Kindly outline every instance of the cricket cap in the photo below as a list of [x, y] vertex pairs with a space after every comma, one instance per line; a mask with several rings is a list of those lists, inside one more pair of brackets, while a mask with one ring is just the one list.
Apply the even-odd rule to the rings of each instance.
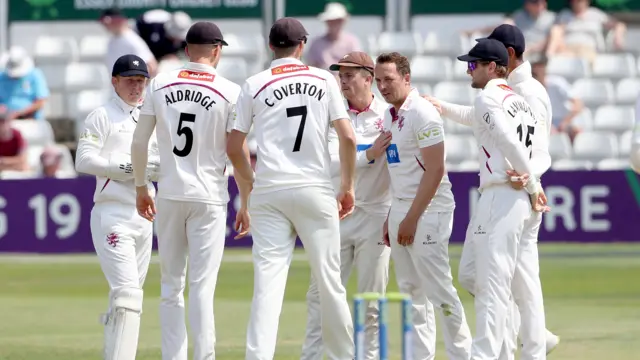
[[192, 25], [189, 29], [186, 34], [186, 40], [187, 44], [199, 45], [208, 44], [220, 44], [224, 46], [228, 46], [227, 42], [224, 39], [221, 31], [215, 23], [206, 21], [199, 21]]
[[112, 71], [112, 76], [120, 76], [127, 77], [140, 75], [149, 78], [147, 66], [144, 60], [137, 56], [132, 54], [127, 54], [129, 55], [124, 55], [118, 58], [114, 64]]
[[371, 72], [374, 70], [374, 65], [373, 61], [369, 55], [363, 52], [355, 51], [345, 55], [337, 64], [333, 64], [328, 68], [332, 71], [338, 71], [342, 67], [363, 68]]
[[269, 35], [269, 43], [276, 48], [286, 48], [296, 46], [302, 42], [306, 43], [307, 39], [308, 33], [302, 24], [296, 19], [289, 17], [285, 17], [277, 20], [271, 27]]
[[495, 62], [497, 65], [508, 66], [509, 58], [507, 48], [500, 41], [492, 39], [484, 39], [478, 41], [474, 47], [465, 55], [458, 56], [457, 59], [464, 62], [473, 62], [478, 61]]
[[492, 33], [486, 38], [476, 39], [479, 41], [489, 39], [493, 39], [501, 42], [505, 47], [509, 48], [509, 47], [513, 48], [516, 54], [520, 54], [524, 53], [525, 49], [525, 39], [523, 34], [519, 28], [515, 26], [508, 24], [502, 24], [494, 29]]

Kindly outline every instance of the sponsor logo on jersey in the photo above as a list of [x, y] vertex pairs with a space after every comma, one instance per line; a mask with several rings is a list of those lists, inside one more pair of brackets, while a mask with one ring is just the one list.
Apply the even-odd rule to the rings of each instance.
[[287, 73], [300, 71], [309, 70], [309, 67], [306, 65], [299, 65], [293, 64], [295, 65], [284, 65], [276, 67], [275, 67], [271, 69], [272, 75], [278, 75]]
[[504, 90], [513, 92], [514, 91], [511, 87], [507, 86], [509, 85], [501, 84], [496, 85], [500, 88]]
[[209, 73], [203, 72], [198, 72], [188, 71], [184, 70], [179, 73], [178, 77], [193, 80], [200, 81], [213, 82], [215, 75]]

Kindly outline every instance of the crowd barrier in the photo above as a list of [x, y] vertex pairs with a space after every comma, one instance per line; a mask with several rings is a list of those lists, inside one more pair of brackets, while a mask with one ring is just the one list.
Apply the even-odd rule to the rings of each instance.
[[[0, 252], [29, 253], [77, 253], [94, 251], [89, 226], [95, 180], [92, 176], [73, 179], [0, 180]], [[550, 172], [544, 176], [543, 181], [552, 211], [545, 215], [540, 232], [540, 242], [607, 242], [622, 241], [627, 242], [640, 241], [640, 178], [631, 171], [608, 171], [586, 172]], [[451, 243], [463, 242], [470, 215], [473, 211], [485, 211], [476, 207], [479, 194], [476, 189], [479, 180], [477, 173], [451, 173], [450, 177], [456, 201], [456, 206]], [[227, 247], [246, 247], [251, 245], [251, 239], [233, 240], [235, 233], [232, 228], [239, 199], [234, 181], [230, 178], [229, 185], [231, 200], [228, 205]]]

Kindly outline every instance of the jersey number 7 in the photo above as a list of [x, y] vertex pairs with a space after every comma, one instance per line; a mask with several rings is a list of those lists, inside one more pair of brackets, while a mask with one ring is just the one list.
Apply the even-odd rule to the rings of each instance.
[[184, 147], [180, 150], [174, 146], [173, 153], [177, 156], [181, 157], [185, 157], [190, 154], [193, 146], [194, 136], [193, 131], [191, 128], [183, 126], [185, 122], [195, 123], [196, 114], [186, 113], [180, 113], [178, 126], [177, 129], [177, 134], [181, 137], [183, 134], [185, 137], [185, 143]]
[[298, 107], [286, 108], [287, 113], [287, 117], [293, 117], [300, 116], [301, 118], [300, 123], [292, 152], [296, 152], [300, 151], [301, 143], [304, 131], [306, 121], [307, 113], [307, 106], [300, 106]]

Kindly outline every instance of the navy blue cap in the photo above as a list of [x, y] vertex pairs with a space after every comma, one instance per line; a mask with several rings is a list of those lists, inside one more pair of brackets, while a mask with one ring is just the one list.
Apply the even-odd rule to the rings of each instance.
[[306, 42], [308, 34], [301, 22], [296, 19], [288, 17], [283, 17], [285, 18], [278, 19], [271, 27], [269, 35], [269, 43], [273, 46], [279, 48], [286, 48], [296, 46], [302, 42]]
[[489, 62], [495, 62], [497, 65], [508, 66], [509, 58], [507, 48], [499, 41], [492, 39], [485, 39], [479, 41], [466, 55], [462, 55], [457, 57], [458, 60], [466, 62], [484, 61]]
[[191, 44], [195, 45], [202, 44], [215, 45], [220, 44], [225, 46], [229, 45], [224, 41], [222, 33], [218, 26], [212, 22], [204, 21], [199, 21], [192, 25], [189, 29], [186, 35], [186, 40], [187, 44]]
[[127, 54], [129, 55], [124, 55], [117, 59], [113, 67], [112, 72], [112, 76], [120, 76], [127, 77], [140, 75], [149, 78], [149, 75], [146, 63], [141, 58], [137, 56], [132, 54]]
[[516, 54], [520, 54], [524, 53], [525, 49], [525, 39], [523, 34], [519, 28], [515, 26], [508, 24], [502, 24], [494, 29], [492, 33], [486, 38], [477, 39], [477, 41], [488, 39], [493, 39], [499, 41], [505, 45], [508, 49], [509, 47], [513, 48]]

